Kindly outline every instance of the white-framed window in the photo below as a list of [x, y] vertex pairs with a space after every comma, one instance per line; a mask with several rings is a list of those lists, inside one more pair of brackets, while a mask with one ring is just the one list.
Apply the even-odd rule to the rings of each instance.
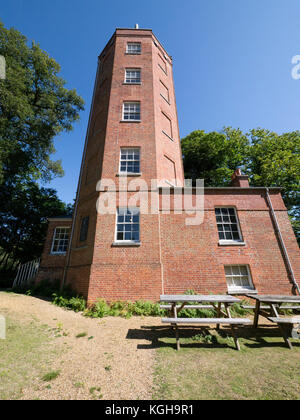
[[116, 242], [125, 242], [138, 243], [140, 240], [140, 212], [139, 208], [135, 208], [119, 207], [117, 211], [116, 233], [115, 238]]
[[129, 54], [141, 54], [141, 43], [139, 42], [128, 42], [127, 44], [126, 53]]
[[249, 267], [248, 265], [233, 265], [231, 266], [227, 265], [223, 268], [225, 268], [225, 272], [226, 280], [228, 288], [228, 292], [237, 292], [245, 290], [252, 290], [254, 289]]
[[125, 102], [123, 105], [123, 121], [140, 121], [141, 117], [140, 102]]
[[69, 241], [70, 228], [68, 227], [56, 227], [53, 237], [52, 247], [51, 250], [51, 254], [64, 254], [67, 252]]
[[122, 174], [139, 174], [140, 172], [140, 148], [121, 148], [120, 157], [120, 162], [119, 173]]
[[141, 69], [126, 69], [125, 72], [125, 83], [128, 84], [140, 84], [141, 82]]
[[215, 208], [215, 212], [218, 230], [219, 238], [220, 242], [241, 242], [243, 241], [236, 211], [235, 207], [219, 207]]

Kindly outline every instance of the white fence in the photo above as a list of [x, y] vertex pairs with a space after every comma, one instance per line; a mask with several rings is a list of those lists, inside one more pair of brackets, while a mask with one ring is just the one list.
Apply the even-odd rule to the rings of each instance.
[[35, 279], [36, 276], [39, 268], [40, 263], [40, 259], [36, 259], [38, 260], [35, 260], [19, 266], [18, 269], [17, 275], [15, 279], [13, 284], [13, 288], [15, 287], [26, 286], [30, 282]]

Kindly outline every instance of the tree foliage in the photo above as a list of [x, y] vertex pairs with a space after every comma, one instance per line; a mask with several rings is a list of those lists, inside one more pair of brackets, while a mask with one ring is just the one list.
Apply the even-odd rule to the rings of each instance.
[[0, 214], [0, 247], [3, 253], [7, 254], [15, 261], [22, 263], [38, 258], [41, 255], [47, 230], [47, 219], [51, 217], [72, 215], [72, 206], [64, 204], [58, 197], [55, 190], [48, 188], [42, 188], [34, 182], [30, 182], [25, 186], [21, 183], [18, 184], [14, 191], [13, 197], [8, 189], [0, 188], [0, 199], [1, 203]]
[[54, 190], [41, 187], [37, 181], [47, 182], [57, 176], [63, 176], [62, 162], [52, 160], [52, 155], [55, 151], [54, 140], [61, 132], [71, 130], [74, 122], [79, 119], [79, 112], [83, 109], [84, 101], [76, 92], [65, 87], [66, 83], [59, 75], [60, 65], [34, 42], [30, 44], [25, 36], [13, 28], [7, 29], [0, 21], [0, 55], [4, 56], [6, 63], [6, 79], [0, 81], [0, 266], [9, 260], [13, 263], [30, 261], [41, 254], [46, 231], [47, 217], [67, 214], [70, 209], [59, 200]]
[[55, 176], [64, 174], [60, 161], [52, 161], [51, 156], [55, 151], [53, 139], [63, 131], [72, 129], [72, 125], [79, 117], [79, 111], [83, 109], [83, 99], [73, 90], [65, 89], [65, 81], [57, 75], [60, 71], [60, 65], [35, 43], [29, 46], [26, 37], [13, 28], [7, 30], [0, 21], [0, 54], [6, 58], [6, 80], [0, 80], [0, 185], [8, 180], [13, 181], [26, 178], [50, 180]]
[[282, 189], [282, 195], [291, 218], [297, 238], [300, 239], [299, 231], [300, 215], [300, 131], [280, 134], [261, 128], [251, 130], [245, 134], [241, 130], [227, 127], [220, 132], [214, 132], [206, 133], [201, 130], [193, 132], [182, 140], [182, 145], [185, 173], [186, 178], [194, 179], [205, 179], [205, 186], [226, 186], [230, 184], [232, 174], [237, 167], [241, 168], [244, 173], [249, 175], [251, 185], [270, 187], [279, 185]]

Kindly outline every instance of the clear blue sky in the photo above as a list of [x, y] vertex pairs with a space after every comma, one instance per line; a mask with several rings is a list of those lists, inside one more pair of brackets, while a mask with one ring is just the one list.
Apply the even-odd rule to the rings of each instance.
[[76, 89], [86, 102], [86, 109], [71, 133], [61, 135], [55, 142], [57, 150], [55, 158], [62, 159], [65, 176], [52, 182], [50, 186], [56, 188], [60, 198], [69, 203], [75, 196], [97, 63], [97, 57], [117, 27], [133, 27], [136, 22], [143, 28], [151, 28], [174, 59], [174, 74], [181, 138], [196, 129], [219, 130], [228, 125], [246, 130], [260, 126], [279, 132], [299, 129], [300, 101], [300, 80], [295, 80], [291, 77], [292, 57], [300, 54], [300, 0], [142, 0], [138, 1], [110, 0], [0, 0], [0, 18], [7, 27], [15, 27], [30, 39], [38, 42], [62, 67], [61, 75], [67, 82], [67, 87]]

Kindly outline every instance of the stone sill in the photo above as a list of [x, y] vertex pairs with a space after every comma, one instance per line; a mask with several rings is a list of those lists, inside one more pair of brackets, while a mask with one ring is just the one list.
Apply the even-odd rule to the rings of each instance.
[[120, 120], [120, 123], [141, 123], [141, 120]]
[[246, 246], [246, 243], [242, 241], [241, 242], [235, 241], [229, 241], [223, 240], [219, 240], [219, 246]]
[[112, 247], [139, 247], [141, 246], [141, 242], [128, 242], [125, 241], [121, 242], [114, 242], [112, 245]]
[[128, 86], [136, 85], [140, 86], [143, 84], [140, 82], [128, 83], [124, 82], [123, 85], [130, 85]]
[[138, 177], [142, 176], [142, 173], [120, 173], [116, 174], [116, 177]]
[[248, 295], [253, 294], [253, 295], [258, 294], [258, 291], [254, 289], [240, 289], [242, 290], [238, 290], [228, 291], [229, 296], [230, 295], [246, 295], [244, 294]]

